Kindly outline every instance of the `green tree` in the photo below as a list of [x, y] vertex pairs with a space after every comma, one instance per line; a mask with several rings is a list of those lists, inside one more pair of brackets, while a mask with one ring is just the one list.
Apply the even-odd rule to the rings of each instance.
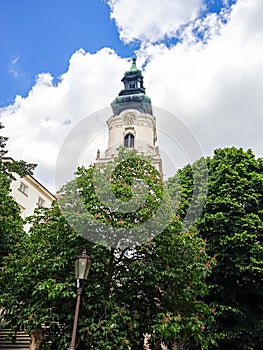
[[3, 257], [9, 254], [11, 254], [15, 246], [24, 236], [23, 226], [23, 222], [20, 216], [20, 211], [19, 207], [15, 201], [10, 194], [10, 185], [11, 181], [7, 174], [0, 170], [0, 265], [1, 267]]
[[46, 335], [46, 342], [52, 339], [56, 346], [65, 349], [67, 344], [59, 335], [66, 333], [67, 340], [70, 332], [74, 302], [74, 291], [72, 287], [74, 283], [74, 276], [73, 272], [75, 256], [78, 252], [78, 238], [60, 213], [59, 207], [55, 204], [51, 209], [41, 208], [31, 220], [32, 227], [28, 235], [17, 245], [15, 250], [5, 258], [0, 275], [1, 290], [0, 303], [4, 310], [2, 316], [14, 330], [23, 330], [31, 336], [31, 350], [39, 350]]
[[[102, 168], [92, 167], [78, 170], [76, 179], [65, 186], [62, 191], [61, 207], [63, 215], [56, 203], [51, 209], [41, 209], [32, 219], [32, 226], [30, 233], [11, 256], [6, 257], [0, 277], [0, 281], [3, 288], [0, 299], [0, 305], [5, 306], [5, 317], [15, 328], [25, 330], [30, 333], [36, 344], [30, 349], [48, 348], [48, 340], [52, 342], [54, 349], [66, 349], [69, 343], [75, 304], [75, 285], [73, 269], [75, 257], [85, 245], [93, 263], [82, 299], [78, 331], [78, 349], [141, 349], [146, 336], [150, 336], [149, 345], [153, 349], [161, 349], [161, 342], [171, 347], [190, 340], [202, 349], [207, 349], [214, 341], [214, 335], [208, 332], [213, 325], [213, 311], [202, 300], [209, 290], [205, 282], [214, 261], [209, 259], [205, 251], [205, 243], [194, 230], [184, 230], [177, 217], [167, 215], [166, 227], [160, 232], [149, 233], [154, 228], [150, 221], [156, 222], [159, 214], [163, 217], [171, 206], [166, 196], [160, 176], [147, 160], [127, 151], [121, 151], [117, 162]], [[106, 184], [105, 176], [110, 178]], [[37, 335], [41, 339], [37, 343]], [[130, 235], [135, 232], [135, 237]]]
[[[10, 187], [12, 178], [11, 175], [11, 171], [13, 171], [15, 167], [20, 168], [18, 164], [13, 164], [13, 168], [6, 163], [3, 159], [7, 152], [6, 147], [7, 137], [0, 136], [0, 266], [1, 266], [3, 257], [9, 254], [11, 254], [16, 244], [24, 238], [23, 224], [22, 220], [20, 216], [20, 211], [19, 207], [15, 201], [10, 194]], [[4, 128], [0, 122], [0, 129]], [[23, 171], [27, 170], [24, 167]]]
[[160, 232], [164, 230], [173, 216], [173, 209], [159, 173], [149, 162], [146, 157], [138, 156], [136, 151], [131, 151], [120, 147], [119, 155], [116, 159], [105, 166], [94, 166], [87, 169], [79, 167], [76, 179], [62, 188], [61, 192], [62, 196], [59, 203], [64, 215], [68, 221], [81, 235], [94, 242], [100, 242], [115, 247], [130, 247], [146, 241]]
[[[35, 164], [29, 164], [23, 161], [17, 162], [10, 158], [5, 157], [7, 153], [6, 147], [7, 137], [0, 136], [0, 269], [4, 269], [7, 260], [12, 258], [19, 245], [23, 242], [27, 235], [22, 227], [24, 223], [20, 215], [20, 209], [17, 203], [11, 195], [11, 185], [15, 172], [21, 176], [24, 176], [32, 172], [35, 167]], [[1, 283], [0, 294], [4, 289], [5, 285]], [[0, 129], [4, 128], [0, 122]], [[12, 293], [13, 288], [10, 288], [10, 293]], [[0, 300], [2, 295], [1, 293]]]
[[[5, 150], [7, 139], [8, 141], [8, 138], [0, 135], [0, 158], [2, 158], [7, 152], [7, 150]], [[0, 131], [3, 127], [3, 126], [1, 122], [0, 123]]]
[[174, 212], [171, 212], [172, 204], [167, 196], [159, 173], [150, 165], [149, 160], [125, 149], [120, 149], [119, 157], [105, 167], [82, 168], [78, 170], [76, 180], [65, 186], [62, 190], [61, 206], [67, 219], [83, 236], [96, 242], [103, 242], [110, 247], [104, 255], [107, 259], [103, 259], [93, 251], [95, 264], [101, 261], [97, 275], [93, 273], [94, 283], [97, 287], [94, 296], [94, 285], [90, 282], [87, 287], [89, 297], [92, 297], [92, 305], [87, 299], [86, 308], [89, 318], [84, 318], [83, 323], [89, 335], [87, 340], [89, 348], [100, 349], [114, 348], [127, 349], [130, 345], [134, 350], [143, 346], [143, 333], [151, 334], [150, 343], [155, 346], [162, 341], [170, 345], [176, 342], [184, 342], [190, 338], [204, 348], [214, 341], [214, 336], [208, 333], [204, 336], [204, 329], [209, 329], [213, 319], [212, 310], [200, 299], [209, 290], [204, 281], [214, 261], [208, 261], [203, 240], [197, 237], [193, 231], [183, 230]]
[[[263, 226], [262, 222], [263, 216], [263, 159], [256, 159], [251, 150], [245, 151], [233, 147], [229, 148], [216, 150], [212, 158], [207, 158], [209, 171], [207, 199], [202, 214], [198, 220], [197, 224], [201, 237], [207, 240], [208, 251], [212, 256], [216, 256], [217, 264], [209, 280], [214, 286], [209, 295], [208, 301], [216, 306], [216, 310], [218, 331], [222, 333], [222, 339], [219, 343], [219, 349], [263, 349], [263, 259]], [[180, 208], [183, 219], [191, 203], [193, 188], [193, 175], [192, 168], [188, 165], [178, 173], [181, 181], [183, 190], [182, 199], [188, 198], [182, 201]], [[176, 187], [172, 178], [169, 184], [170, 191], [174, 192]]]

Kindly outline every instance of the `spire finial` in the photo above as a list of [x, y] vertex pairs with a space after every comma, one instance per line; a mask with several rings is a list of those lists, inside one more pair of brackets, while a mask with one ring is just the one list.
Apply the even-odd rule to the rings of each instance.
[[133, 71], [139, 70], [138, 69], [136, 66], [136, 62], [137, 58], [135, 54], [134, 57], [132, 59], [132, 65], [130, 70]]

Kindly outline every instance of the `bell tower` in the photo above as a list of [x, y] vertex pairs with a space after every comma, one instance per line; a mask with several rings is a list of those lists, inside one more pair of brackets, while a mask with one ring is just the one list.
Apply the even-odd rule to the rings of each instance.
[[123, 146], [131, 149], [135, 149], [139, 154], [150, 156], [152, 160], [152, 165], [155, 166], [162, 177], [162, 163], [159, 151], [159, 147], [156, 144], [157, 137], [156, 130], [156, 120], [152, 112], [151, 100], [145, 93], [145, 89], [143, 83], [143, 77], [141, 72], [136, 65], [136, 58], [133, 58], [130, 70], [126, 71], [122, 80], [124, 87], [111, 104], [113, 115], [107, 120], [108, 130], [108, 147], [103, 158], [100, 157], [100, 152], [98, 151], [96, 162], [98, 165], [109, 161], [116, 156], [118, 147]]

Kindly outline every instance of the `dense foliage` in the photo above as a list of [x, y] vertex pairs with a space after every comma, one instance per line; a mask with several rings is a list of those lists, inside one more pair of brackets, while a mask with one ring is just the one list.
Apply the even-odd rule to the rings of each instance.
[[[6, 144], [7, 138], [0, 135], [0, 265], [1, 265], [3, 257], [11, 253], [17, 243], [21, 240], [24, 235], [23, 226], [22, 220], [20, 216], [20, 208], [10, 194], [11, 174], [15, 167], [20, 169], [20, 167], [15, 161], [12, 168], [10, 164], [8, 165], [3, 159], [7, 152], [6, 148]], [[4, 128], [0, 122], [0, 129]], [[27, 169], [23, 168], [23, 172]]]
[[[5, 150], [7, 139], [8, 141], [8, 138], [0, 135], [0, 158], [2, 158], [7, 152], [6, 148]], [[0, 125], [0, 131], [3, 127], [2, 123], [1, 122]]]
[[[103, 204], [104, 183], [99, 182], [101, 194], [94, 184], [94, 167], [87, 169], [79, 169], [76, 180], [66, 185], [63, 189], [62, 203], [64, 210], [69, 208], [65, 219], [56, 203], [49, 209], [41, 209], [31, 218], [32, 226], [30, 232], [11, 255], [5, 258], [3, 268], [0, 274], [1, 291], [0, 305], [5, 308], [5, 319], [11, 322], [12, 326], [32, 333], [37, 329], [42, 336], [43, 348], [66, 349], [69, 343], [75, 304], [74, 258], [86, 246], [92, 261], [92, 266], [82, 299], [78, 331], [78, 349], [142, 349], [147, 338], [150, 349], [161, 349], [161, 342], [170, 347], [190, 341], [196, 347], [207, 349], [214, 341], [214, 335], [211, 331], [214, 323], [214, 311], [201, 300], [209, 292], [206, 280], [214, 263], [206, 254], [204, 240], [198, 237], [194, 230], [183, 230], [180, 221], [174, 216], [165, 229], [155, 236], [146, 235], [147, 230], [139, 228], [145, 221], [150, 229], [151, 214], [154, 219], [165, 194], [163, 184], [156, 170], [144, 159], [135, 154], [131, 157], [124, 152], [121, 156], [119, 166], [114, 165], [115, 173], [111, 164], [105, 168], [104, 174], [112, 174], [110, 184], [115, 200], [107, 194], [108, 205]], [[104, 244], [85, 239], [79, 235], [79, 227], [93, 229], [93, 234], [84, 237], [94, 238], [94, 232], [98, 235], [101, 222], [105, 225], [98, 240]], [[125, 237], [113, 228], [133, 229], [125, 239], [125, 246], [115, 240]], [[115, 209], [123, 203], [129, 204], [127, 197], [133, 198], [134, 191], [134, 204], [127, 210], [119, 211]], [[134, 240], [131, 234], [136, 222], [140, 233]], [[140, 178], [144, 184], [142, 191], [136, 191], [136, 182]], [[113, 240], [105, 238], [105, 234], [114, 234]], [[142, 244], [136, 244], [141, 237], [142, 233], [144, 238]], [[167, 201], [161, 211], [166, 208]]]
[[173, 209], [159, 173], [149, 162], [147, 158], [137, 155], [136, 152], [121, 148], [118, 156], [114, 161], [104, 166], [77, 169], [76, 179], [62, 188], [62, 197], [59, 202], [64, 215], [77, 232], [91, 241], [104, 243], [110, 246], [126, 248], [144, 242], [161, 232], [169, 223], [173, 216]]
[[[198, 220], [197, 225], [201, 237], [207, 241], [208, 251], [212, 256], [216, 256], [217, 264], [209, 280], [214, 286], [209, 295], [208, 301], [215, 306], [217, 318], [217, 331], [221, 333], [222, 339], [219, 343], [219, 349], [263, 349], [263, 246], [263, 163], [262, 159], [256, 159], [251, 150], [245, 151], [233, 147], [229, 148], [216, 150], [212, 158], [206, 158], [209, 171], [208, 184], [208, 193], [203, 212]], [[191, 202], [193, 190], [193, 168], [189, 165], [178, 172], [176, 180], [170, 178], [169, 185], [170, 193], [175, 193], [179, 176], [183, 190], [180, 210], [183, 219]]]
[[[0, 279], [2, 287], [0, 298], [0, 302], [4, 310], [4, 319], [10, 323], [15, 329], [25, 330], [28, 334], [33, 330], [42, 328], [43, 323], [48, 330], [50, 334], [54, 334], [58, 331], [56, 322], [62, 318], [73, 318], [67, 315], [72, 312], [74, 295], [71, 284], [74, 280], [72, 268], [76, 252], [76, 236], [68, 226], [64, 219], [60, 214], [58, 206], [54, 206], [51, 210], [41, 208], [33, 219], [33, 227], [29, 235], [25, 235], [23, 241], [17, 246], [15, 251], [4, 260], [4, 265], [1, 272]], [[66, 332], [71, 332], [68, 328]]]
[[13, 250], [15, 246], [22, 238], [24, 236], [22, 220], [20, 216], [20, 211], [19, 207], [10, 194], [10, 179], [7, 174], [0, 170], [0, 266], [4, 256], [10, 254]]

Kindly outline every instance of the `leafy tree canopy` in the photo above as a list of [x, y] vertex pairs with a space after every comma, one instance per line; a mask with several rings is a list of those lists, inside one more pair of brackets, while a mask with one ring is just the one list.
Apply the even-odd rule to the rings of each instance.
[[[20, 216], [20, 208], [10, 194], [11, 177], [11, 173], [16, 169], [20, 171], [20, 173], [24, 172], [26, 168], [21, 169], [20, 163], [13, 162], [13, 165], [9, 162], [5, 162], [2, 157], [6, 155], [7, 151], [5, 147], [6, 147], [7, 138], [0, 135], [0, 265], [1, 265], [3, 257], [12, 252], [16, 244], [24, 237], [23, 224], [22, 220]], [[4, 128], [0, 122], [0, 129]]]
[[173, 216], [172, 206], [159, 173], [149, 162], [147, 158], [138, 156], [136, 152], [121, 148], [118, 156], [113, 162], [103, 165], [88, 168], [78, 168], [76, 179], [62, 188], [60, 203], [63, 213], [69, 222], [81, 235], [94, 242], [104, 243], [110, 246], [119, 247], [130, 247], [146, 241], [164, 230], [169, 223]]
[[4, 173], [0, 171], [0, 266], [4, 256], [11, 253], [17, 243], [23, 238], [24, 234], [23, 228], [23, 224], [22, 220], [20, 216], [20, 211], [19, 207], [15, 201], [10, 195], [10, 178]]
[[[213, 157], [206, 159], [209, 171], [207, 197], [202, 213], [197, 222], [197, 226], [200, 232], [200, 236], [207, 241], [209, 254], [216, 256], [217, 264], [209, 280], [214, 286], [209, 295], [208, 301], [216, 305], [218, 313], [218, 330], [222, 333], [223, 339], [218, 345], [223, 349], [260, 349], [263, 345], [263, 259], [263, 220], [263, 159], [257, 159], [251, 150], [246, 151], [232, 147], [230, 148], [216, 150]], [[170, 178], [168, 186], [172, 194], [176, 191], [176, 185], [179, 176], [182, 187], [182, 201], [179, 209], [183, 219], [190, 205], [193, 192], [193, 168], [189, 165], [178, 172], [176, 180]]]
[[[149, 344], [152, 348], [161, 349], [161, 341], [170, 347], [190, 341], [204, 350], [215, 342], [215, 336], [211, 331], [214, 320], [214, 311], [201, 300], [209, 292], [206, 280], [215, 262], [206, 255], [204, 240], [198, 237], [194, 230], [183, 230], [180, 222], [176, 216], [167, 216], [166, 228], [154, 235], [146, 235], [145, 221], [151, 229], [151, 214], [154, 219], [166, 194], [159, 175], [146, 159], [133, 154], [120, 153], [120, 162], [108, 165], [99, 171], [94, 178], [95, 167], [78, 170], [76, 180], [66, 185], [62, 191], [62, 212], [56, 203], [49, 209], [42, 209], [31, 219], [33, 224], [29, 235], [5, 261], [0, 276], [0, 282], [3, 288], [0, 300], [0, 305], [5, 308], [5, 317], [14, 327], [31, 332], [37, 329], [43, 331], [44, 324], [48, 337], [43, 340], [51, 340], [55, 349], [64, 349], [68, 347], [70, 334], [73, 321], [75, 286], [73, 269], [75, 257], [85, 245], [93, 262], [82, 300], [78, 331], [78, 349], [142, 349], [146, 334], [150, 335]], [[127, 198], [134, 199], [129, 208], [121, 207], [123, 203], [130, 204]], [[133, 239], [130, 232], [135, 232], [135, 225], [140, 233]], [[108, 184], [99, 177], [105, 175], [110, 177]], [[169, 201], [165, 201], [160, 213], [168, 208]], [[114, 228], [124, 228], [129, 235], [125, 235]], [[83, 235], [87, 228], [92, 231], [91, 236]], [[136, 187], [138, 183], [143, 183], [141, 192]], [[110, 196], [109, 186], [115, 196]], [[98, 234], [98, 240], [94, 241], [94, 236]], [[125, 239], [124, 245], [118, 242]]]

